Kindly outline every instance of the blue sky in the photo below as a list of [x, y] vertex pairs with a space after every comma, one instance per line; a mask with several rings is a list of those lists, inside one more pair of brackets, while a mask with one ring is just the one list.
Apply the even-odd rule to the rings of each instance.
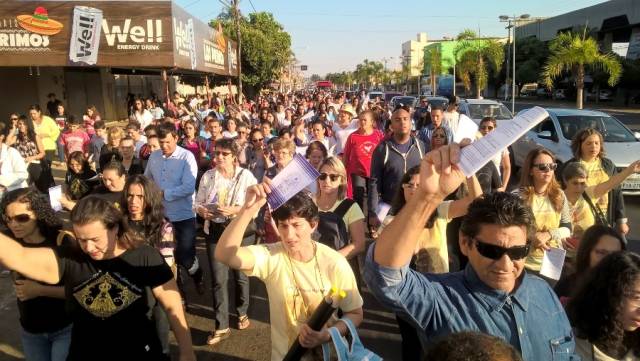
[[[270, 11], [291, 35], [293, 50], [301, 64], [308, 65], [309, 69], [306, 75], [352, 70], [364, 59], [380, 61], [384, 58], [394, 57], [387, 63], [389, 68], [398, 64], [402, 43], [415, 38], [417, 33], [426, 31], [428, 38], [439, 39], [443, 36], [454, 36], [466, 28], [479, 29], [482, 36], [506, 36], [505, 24], [498, 21], [498, 15], [518, 15], [527, 13], [532, 16], [549, 17], [603, 2], [603, 0], [457, 0], [452, 1], [414, 0], [393, 1], [369, 0], [344, 1], [330, 0], [313, 1], [302, 0], [241, 0], [240, 7], [245, 14], [254, 11]], [[183, 8], [204, 21], [216, 17], [223, 7], [217, 0], [174, 0]]]

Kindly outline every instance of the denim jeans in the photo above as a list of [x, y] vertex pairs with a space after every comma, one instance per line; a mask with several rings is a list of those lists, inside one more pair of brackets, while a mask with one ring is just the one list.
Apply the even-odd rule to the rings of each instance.
[[[224, 230], [224, 225], [212, 223], [209, 230], [210, 234], [206, 238], [206, 246], [210, 269], [212, 275], [213, 307], [215, 314], [215, 330], [221, 330], [229, 328], [229, 298], [228, 283], [230, 270], [228, 266], [214, 259], [215, 249], [219, 238]], [[242, 271], [236, 270], [231, 270], [231, 273], [235, 279], [234, 287], [235, 291], [236, 312], [239, 317], [247, 314], [250, 298], [249, 281], [248, 277]], [[253, 236], [243, 239], [242, 246], [253, 243]]]
[[63, 143], [61, 142], [62, 134], [61, 134], [58, 139], [56, 143], [57, 149], [57, 153], [58, 159], [61, 163], [65, 162], [65, 147]]
[[171, 222], [174, 230], [174, 235], [176, 246], [175, 253], [175, 257], [178, 264], [188, 270], [192, 267], [196, 256], [196, 250], [195, 246], [196, 240], [196, 228], [195, 217], [186, 220]]
[[353, 193], [353, 200], [359, 205], [362, 210], [364, 210], [364, 200], [365, 194], [367, 190], [368, 181], [366, 177], [363, 177], [355, 174], [351, 174], [351, 182]]
[[27, 361], [66, 361], [71, 340], [72, 324], [62, 329], [51, 333], [30, 333], [22, 329], [22, 344], [25, 357]]

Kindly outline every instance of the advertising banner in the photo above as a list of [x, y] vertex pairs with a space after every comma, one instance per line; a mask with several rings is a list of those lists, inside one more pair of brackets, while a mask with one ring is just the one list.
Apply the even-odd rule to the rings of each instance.
[[77, 63], [89, 65], [94, 65], [97, 63], [102, 23], [102, 10], [94, 8], [82, 6], [76, 6], [73, 13], [72, 32], [69, 50], [69, 60], [73, 63]]

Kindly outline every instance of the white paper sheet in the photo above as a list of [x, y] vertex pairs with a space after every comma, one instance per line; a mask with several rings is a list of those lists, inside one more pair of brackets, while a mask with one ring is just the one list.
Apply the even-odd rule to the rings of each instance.
[[62, 196], [62, 185], [58, 185], [53, 187], [52, 187], [48, 190], [50, 201], [51, 207], [52, 207], [54, 211], [61, 211], [63, 207], [60, 201], [60, 200]]
[[492, 132], [462, 149], [461, 153], [460, 166], [464, 174], [469, 177], [475, 173], [492, 159], [517, 140], [533, 127], [548, 117], [547, 111], [537, 106], [527, 110], [515, 117], [510, 121], [504, 121]]
[[559, 280], [560, 278], [564, 263], [566, 252], [564, 249], [556, 248], [552, 248], [544, 252], [544, 253], [540, 274], [544, 276], [555, 280]]
[[382, 222], [383, 222], [387, 215], [391, 207], [390, 205], [384, 202], [380, 201], [379, 200], [378, 206], [376, 212], [376, 214], [381, 223]]
[[311, 183], [314, 182], [319, 175], [318, 171], [301, 155], [296, 153], [290, 163], [279, 173], [271, 180], [271, 193], [268, 195], [267, 200], [272, 210], [275, 210]]

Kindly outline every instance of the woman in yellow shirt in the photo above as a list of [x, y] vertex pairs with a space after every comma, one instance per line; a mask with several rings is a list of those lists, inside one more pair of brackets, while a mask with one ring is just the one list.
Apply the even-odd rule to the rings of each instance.
[[42, 138], [45, 152], [45, 157], [48, 162], [52, 162], [55, 156], [57, 147], [56, 142], [60, 134], [60, 129], [54, 120], [48, 116], [43, 115], [39, 105], [35, 104], [29, 108], [29, 114], [33, 122], [36, 134]]
[[[570, 159], [564, 166], [573, 162], [578, 162], [584, 165], [587, 171], [587, 186], [594, 186], [606, 181], [617, 173], [616, 166], [610, 159], [605, 157], [604, 140], [602, 135], [598, 130], [591, 128], [587, 128], [578, 132], [574, 137], [572, 141], [571, 147], [574, 158]], [[620, 187], [617, 186], [604, 195], [593, 201], [602, 211], [610, 224], [624, 235], [628, 234], [629, 228], [625, 211], [624, 201]], [[562, 170], [560, 170], [558, 175], [562, 175]]]
[[551, 152], [545, 149], [540, 148], [530, 151], [526, 158], [523, 166], [519, 194], [531, 207], [536, 219], [536, 232], [533, 236], [531, 251], [525, 262], [525, 268], [537, 274], [541, 268], [544, 251], [553, 247], [562, 248], [562, 241], [571, 235], [571, 222], [569, 204], [559, 184], [554, 177], [554, 173], [557, 167], [556, 158]]

